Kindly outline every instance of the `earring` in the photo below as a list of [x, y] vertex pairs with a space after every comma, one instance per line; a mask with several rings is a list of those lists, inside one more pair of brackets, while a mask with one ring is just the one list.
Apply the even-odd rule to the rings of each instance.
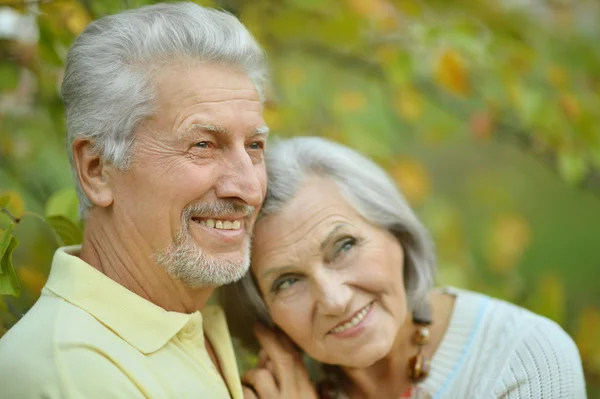
[[417, 327], [412, 337], [413, 344], [418, 345], [417, 353], [409, 359], [407, 367], [409, 379], [414, 384], [421, 382], [428, 376], [430, 369], [430, 360], [426, 358], [423, 352], [423, 347], [429, 342], [430, 334], [429, 326], [432, 324], [431, 309], [429, 304], [427, 301], [423, 301], [416, 306], [413, 310], [412, 320], [414, 325]]

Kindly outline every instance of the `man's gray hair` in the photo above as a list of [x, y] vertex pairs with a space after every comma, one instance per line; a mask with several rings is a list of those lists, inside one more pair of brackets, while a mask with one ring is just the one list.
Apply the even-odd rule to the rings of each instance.
[[158, 67], [186, 63], [193, 65], [197, 63], [224, 65], [246, 73], [253, 82], [262, 102], [268, 73], [265, 54], [253, 37], [237, 18], [225, 12], [203, 7], [190, 2], [151, 5], [105, 17], [91, 23], [75, 41], [67, 56], [65, 73], [61, 91], [66, 110], [67, 128], [66, 144], [80, 204], [80, 216], [84, 217], [91, 204], [81, 187], [73, 161], [72, 144], [76, 138], [81, 137], [93, 140], [95, 150], [104, 159], [120, 169], [128, 169], [132, 159], [133, 133], [139, 124], [154, 113], [156, 89], [153, 74]]
[[[433, 285], [435, 270], [435, 255], [433, 241], [393, 181], [384, 170], [372, 161], [352, 149], [322, 138], [314, 137], [299, 137], [271, 143], [266, 157], [268, 178], [267, 194], [259, 219], [276, 213], [293, 198], [307, 178], [314, 176], [329, 178], [338, 186], [342, 195], [366, 220], [375, 225], [388, 230], [396, 236], [403, 248], [405, 254], [404, 265], [404, 280], [409, 304], [412, 308], [421, 302]], [[232, 312], [236, 314], [245, 313], [246, 323], [257, 320], [272, 326], [273, 324], [253, 276], [248, 272], [240, 282], [223, 288], [221, 299], [227, 312]], [[228, 316], [233, 323], [237, 324], [233, 316]], [[241, 338], [249, 342], [242, 331]], [[232, 325], [234, 334], [236, 327]]]

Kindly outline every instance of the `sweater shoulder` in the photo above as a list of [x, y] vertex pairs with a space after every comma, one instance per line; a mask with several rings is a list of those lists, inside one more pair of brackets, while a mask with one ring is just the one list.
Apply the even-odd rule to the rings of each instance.
[[[465, 356], [464, 365], [454, 378], [462, 381], [463, 387], [468, 386], [468, 397], [508, 397], [512, 398], [531, 397], [546, 397], [549, 393], [561, 395], [552, 397], [578, 398], [583, 396], [559, 396], [570, 392], [584, 392], [584, 385], [579, 354], [571, 337], [554, 321], [508, 302], [478, 293], [454, 289], [458, 303], [480, 303], [479, 323], [473, 323], [471, 346]], [[460, 317], [463, 308], [457, 307], [455, 317]], [[527, 396], [530, 392], [533, 396]]]

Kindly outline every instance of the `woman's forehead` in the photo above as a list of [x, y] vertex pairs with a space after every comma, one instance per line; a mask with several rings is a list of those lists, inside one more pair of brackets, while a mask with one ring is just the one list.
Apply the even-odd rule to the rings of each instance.
[[264, 254], [282, 251], [288, 251], [300, 246], [320, 246], [321, 241], [335, 225], [342, 223], [351, 224], [361, 218], [354, 208], [341, 196], [338, 189], [330, 180], [320, 179], [307, 181], [293, 198], [276, 213], [262, 218], [256, 225], [253, 236], [253, 252], [259, 258]]

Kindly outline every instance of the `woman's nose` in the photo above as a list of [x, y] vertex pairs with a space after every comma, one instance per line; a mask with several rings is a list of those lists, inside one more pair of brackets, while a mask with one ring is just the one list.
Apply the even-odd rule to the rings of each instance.
[[333, 316], [340, 316], [346, 314], [349, 310], [349, 305], [351, 301], [351, 289], [343, 280], [340, 276], [332, 272], [327, 272], [318, 277], [317, 285], [318, 289], [318, 297], [317, 306], [319, 311], [322, 315]]

